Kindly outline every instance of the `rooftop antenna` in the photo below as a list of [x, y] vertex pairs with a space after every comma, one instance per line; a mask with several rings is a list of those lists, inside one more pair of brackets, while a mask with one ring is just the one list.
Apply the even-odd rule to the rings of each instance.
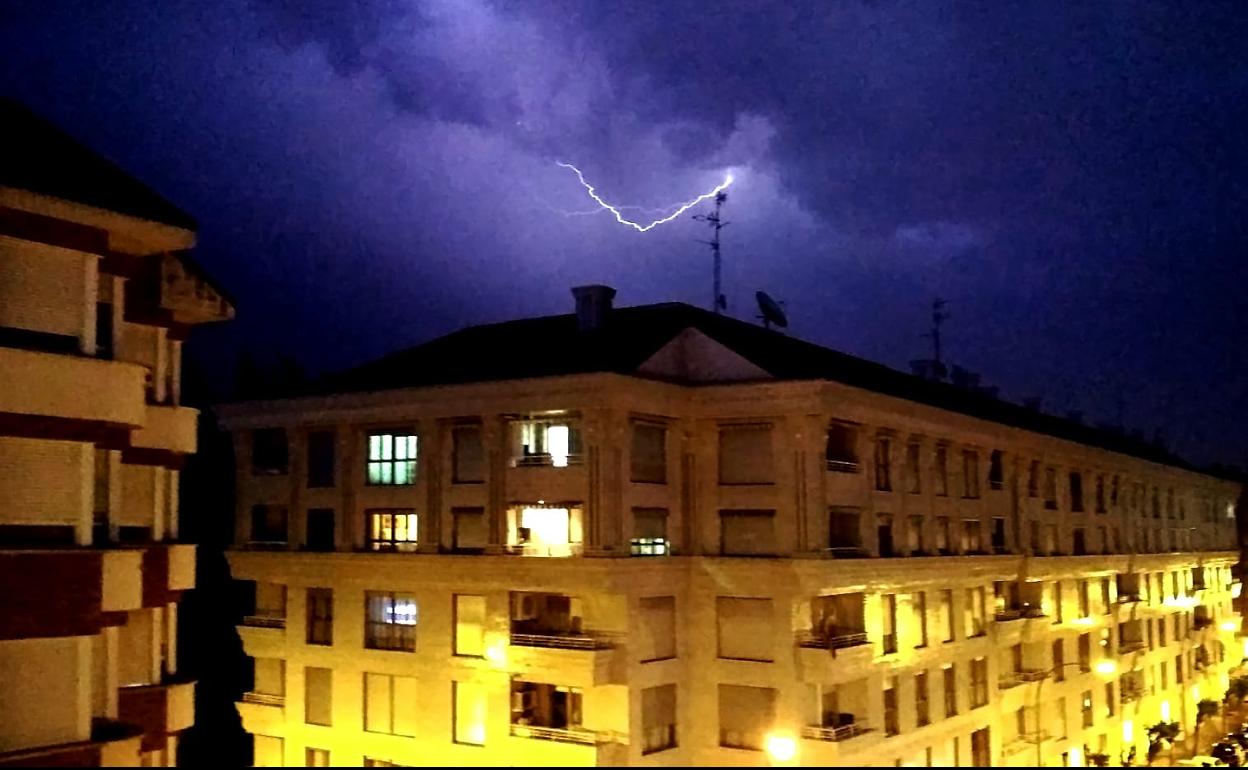
[[721, 290], [721, 264], [720, 231], [730, 223], [721, 220], [721, 208], [727, 197], [726, 192], [721, 191], [714, 197], [715, 207], [712, 213], [701, 215], [695, 215], [693, 219], [705, 221], [713, 230], [713, 240], [698, 240], [711, 247], [713, 257], [713, 301], [712, 308], [715, 313], [720, 313], [727, 309], [726, 299]]
[[764, 327], [770, 330], [773, 324], [780, 328], [787, 328], [788, 320], [782, 304], [778, 302], [765, 292], [760, 290], [756, 292], [756, 299], [760, 312], [759, 319], [763, 321]]
[[942, 366], [941, 357], [941, 352], [940, 329], [941, 324], [951, 316], [944, 311], [946, 301], [938, 297], [932, 303], [932, 331], [921, 336], [932, 339], [933, 343], [933, 360], [938, 368]]

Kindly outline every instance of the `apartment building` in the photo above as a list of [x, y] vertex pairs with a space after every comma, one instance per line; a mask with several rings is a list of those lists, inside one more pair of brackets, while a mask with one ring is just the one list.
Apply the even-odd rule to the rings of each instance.
[[238, 705], [259, 765], [1082, 765], [1090, 754], [1145, 753], [1147, 726], [1166, 719], [1193, 726], [1197, 700], [1220, 695], [1240, 658], [1237, 614], [1231, 610], [1236, 486], [1122, 437], [909, 375], [679, 303], [614, 309], [614, 289], [575, 288], [577, 313], [469, 328], [332, 378], [317, 395], [220, 407], [236, 448], [238, 492], [232, 570], [254, 599], [239, 630], [254, 670], [254, 685]]
[[178, 468], [195, 449], [197, 412], [179, 404], [181, 346], [191, 325], [230, 318], [232, 307], [184, 256], [195, 240], [193, 221], [120, 170], [15, 103], [0, 101], [5, 140], [0, 150], [0, 766], [161, 766], [173, 763], [177, 734], [193, 722], [193, 682], [178, 678], [176, 632], [178, 597], [195, 584], [195, 548], [178, 542]]

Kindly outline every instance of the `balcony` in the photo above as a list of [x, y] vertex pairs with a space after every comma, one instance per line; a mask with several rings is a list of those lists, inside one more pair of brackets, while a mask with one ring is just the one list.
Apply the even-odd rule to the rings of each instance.
[[1145, 649], [1147, 645], [1146, 641], [1139, 639], [1123, 639], [1119, 641], [1118, 650], [1119, 654], [1130, 654]]
[[1034, 669], [1022, 669], [1017, 671], [1001, 673], [998, 682], [998, 686], [1000, 690], [1010, 689], [1027, 683], [1038, 682], [1048, 677], [1048, 672], [1044, 670]]
[[242, 695], [242, 702], [255, 704], [265, 706], [283, 707], [285, 702], [284, 695], [256, 692], [247, 692]]
[[92, 720], [90, 738], [84, 741], [5, 752], [0, 752], [0, 768], [7, 767], [137, 767], [140, 763], [142, 732], [137, 726], [107, 719], [97, 718]]
[[1127, 593], [1119, 592], [1117, 599], [1118, 604], [1125, 604], [1138, 603], [1141, 601], [1141, 597], [1139, 593]]
[[1198, 615], [1193, 618], [1192, 623], [1192, 627], [1196, 630], [1202, 630], [1212, 626], [1214, 622], [1211, 616], [1203, 615]]
[[802, 737], [808, 739], [829, 742], [842, 742], [869, 733], [873, 729], [864, 724], [855, 723], [851, 721], [847, 724], [843, 724], [839, 726], [826, 726], [810, 725], [802, 728]]
[[262, 613], [263, 614], [248, 615], [243, 617], [240, 625], [250, 628], [285, 629], [286, 625], [286, 619], [285, 615]]
[[131, 443], [134, 448], [160, 450], [179, 454], [194, 454], [197, 450], [197, 426], [198, 410], [186, 407], [148, 404], [146, 408], [146, 418], [142, 428], [131, 435]]
[[122, 721], [139, 726], [144, 730], [143, 746], [146, 751], [164, 744], [164, 736], [182, 731], [190, 727], [194, 720], [194, 699], [195, 683], [175, 680], [151, 685], [123, 687], [118, 690], [118, 712]]
[[1049, 733], [1039, 730], [1029, 732], [1017, 734], [1014, 738], [1005, 742], [1003, 746], [1003, 753], [1009, 755], [1017, 754], [1028, 749], [1034, 750], [1036, 744], [1049, 740]]
[[1143, 688], [1132, 688], [1122, 687], [1120, 694], [1120, 703], [1125, 704], [1141, 700], [1144, 696], [1144, 692]]
[[799, 647], [827, 650], [833, 651], [868, 644], [869, 642], [868, 634], [864, 631], [853, 629], [831, 629], [821, 633], [817, 633], [810, 631], [802, 631], [797, 634], [797, 643]]
[[1024, 610], [1020, 607], [1015, 608], [1008, 608], [996, 611], [994, 614], [994, 620], [997, 622], [1007, 622], [1017, 620], [1024, 617]]
[[828, 458], [826, 461], [826, 467], [828, 471], [840, 473], [859, 473], [861, 470], [861, 464], [854, 460], [836, 459]]
[[145, 423], [144, 368], [138, 365], [112, 361], [103, 361], [83, 356], [61, 355], [0, 347], [0, 367], [11, 386], [0, 390], [0, 413], [46, 417], [139, 429]]
[[559, 649], [580, 650], [602, 650], [609, 649], [613, 646], [611, 642], [605, 639], [589, 635], [564, 634], [522, 633], [513, 632], [510, 636], [510, 641], [513, 646], [520, 646]]
[[511, 724], [510, 729], [510, 734], [515, 737], [536, 739], [591, 746], [603, 742], [597, 732], [579, 727], [568, 727], [560, 728], [531, 725]]
[[508, 544], [503, 546], [505, 554], [532, 557], [563, 558], [583, 555], [583, 543], [564, 543], [562, 544]]

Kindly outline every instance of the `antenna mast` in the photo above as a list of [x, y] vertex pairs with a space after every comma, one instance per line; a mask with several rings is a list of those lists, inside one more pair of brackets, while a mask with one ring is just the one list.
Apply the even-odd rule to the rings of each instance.
[[934, 360], [938, 368], [941, 364], [941, 352], [940, 329], [941, 324], [950, 317], [948, 313], [944, 312], [946, 301], [940, 298], [936, 298], [933, 302], [932, 307], [932, 329], [930, 333], [922, 336], [931, 338], [933, 342]]
[[695, 215], [693, 219], [705, 221], [713, 230], [713, 240], [698, 240], [711, 248], [713, 256], [713, 297], [712, 308], [715, 313], [720, 313], [727, 308], [726, 299], [721, 290], [721, 264], [720, 231], [730, 223], [722, 221], [721, 208], [727, 197], [726, 192], [721, 191], [714, 196], [715, 207], [713, 212], [703, 215]]

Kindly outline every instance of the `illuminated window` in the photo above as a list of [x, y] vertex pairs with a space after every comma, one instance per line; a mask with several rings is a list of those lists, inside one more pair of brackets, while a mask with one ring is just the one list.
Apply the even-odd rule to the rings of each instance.
[[965, 634], [968, 638], [979, 636], [986, 632], [985, 621], [985, 589], [981, 587], [966, 588], [966, 607], [964, 608]]
[[368, 591], [366, 595], [365, 647], [373, 649], [414, 652], [416, 645], [416, 634], [418, 615], [417, 606], [414, 596], [408, 594]]
[[[511, 686], [511, 715], [512, 735], [522, 737], [549, 738], [551, 732], [558, 730], [573, 735], [581, 731], [583, 694], [580, 688], [528, 682], [513, 678]], [[544, 728], [539, 731], [529, 731], [528, 727]]]
[[379, 432], [368, 435], [367, 484], [372, 485], [410, 485], [416, 482], [418, 450], [418, 437], [410, 433]]
[[580, 430], [566, 419], [556, 420], [535, 420], [518, 421], [515, 427], [519, 445], [513, 464], [517, 466], [544, 466], [563, 467], [580, 462], [582, 452]]
[[385, 760], [369, 757], [364, 757], [363, 767], [370, 768], [387, 768], [402, 767], [404, 766], [387, 760]]
[[981, 523], [978, 519], [967, 519], [963, 521], [961, 548], [963, 554], [979, 554], [983, 553], [983, 549]]
[[643, 737], [642, 754], [650, 754], [677, 746], [676, 718], [676, 705], [677, 691], [675, 683], [642, 689], [642, 719]]
[[487, 694], [485, 685], [478, 683], [452, 681], [453, 717], [453, 741], [458, 744], [477, 746], [485, 746], [485, 727], [487, 719]]
[[580, 506], [562, 506], [538, 504], [513, 507], [508, 509], [508, 547], [513, 552], [531, 556], [564, 557], [579, 554], [583, 539], [582, 520], [582, 510]]
[[332, 766], [330, 760], [330, 752], [326, 749], [307, 747], [305, 750], [305, 767], [328, 767]]
[[1093, 695], [1091, 690], [1086, 690], [1082, 692], [1081, 701], [1081, 711], [1082, 725], [1084, 728], [1091, 727], [1094, 721]]
[[882, 614], [882, 648], [884, 654], [897, 653], [896, 606], [896, 594], [885, 594], [881, 596]]
[[368, 547], [375, 551], [415, 551], [418, 546], [418, 518], [416, 513], [410, 510], [368, 509], [365, 513], [368, 524]]

